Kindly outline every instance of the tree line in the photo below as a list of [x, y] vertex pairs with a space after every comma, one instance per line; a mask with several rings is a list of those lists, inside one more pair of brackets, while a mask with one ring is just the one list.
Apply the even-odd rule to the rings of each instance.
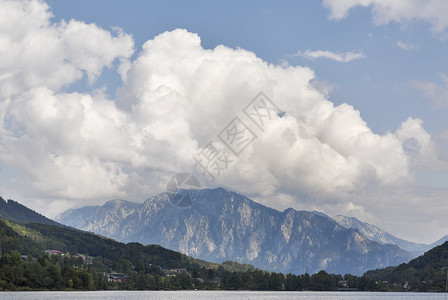
[[[114, 290], [118, 289], [127, 290], [186, 290], [190, 289], [217, 290], [292, 291], [338, 291], [341, 287], [339, 283], [345, 279], [347, 286], [363, 291], [375, 291], [385, 289], [371, 278], [365, 276], [359, 277], [348, 274], [344, 276], [332, 274], [322, 271], [312, 275], [306, 274], [301, 275], [287, 274], [263, 271], [256, 269], [242, 272], [225, 270], [221, 264], [217, 269], [195, 266], [187, 268], [185, 272], [180, 272], [172, 276], [167, 276], [160, 266], [148, 264], [140, 260], [134, 265], [126, 258], [112, 260], [101, 257], [90, 258], [88, 265], [82, 257], [76, 257], [41, 254], [36, 258], [23, 256], [15, 250], [0, 256], [0, 290]], [[124, 277], [123, 281], [108, 280], [106, 274], [118, 274]]]

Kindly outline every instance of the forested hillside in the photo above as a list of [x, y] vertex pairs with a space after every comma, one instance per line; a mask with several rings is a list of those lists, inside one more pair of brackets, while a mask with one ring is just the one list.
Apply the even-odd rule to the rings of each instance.
[[0, 216], [7, 220], [10, 220], [19, 223], [39, 223], [51, 225], [62, 226], [62, 225], [38, 213], [15, 201], [10, 199], [5, 201], [1, 196], [0, 198]]
[[[156, 245], [150, 245], [144, 246], [138, 243], [125, 244], [93, 234], [72, 229], [49, 225], [32, 223], [24, 225], [19, 224], [0, 218], [0, 289], [106, 289], [121, 288], [134, 289], [139, 287], [155, 289], [166, 288], [189, 288], [192, 284], [191, 271], [206, 270], [207, 276], [215, 277], [215, 271], [224, 272], [226, 269], [241, 272], [249, 269], [254, 270], [252, 266], [229, 262], [219, 265], [191, 258], [178, 252], [172, 251]], [[166, 277], [173, 270], [180, 270], [178, 276]], [[139, 274], [145, 284], [137, 285]]]
[[447, 242], [428, 251], [423, 255], [410, 261], [409, 263], [383, 269], [374, 270], [366, 272], [365, 275], [377, 281], [387, 281], [389, 285], [401, 288], [404, 286], [407, 290], [418, 291], [445, 291], [446, 289], [448, 258], [448, 242]]

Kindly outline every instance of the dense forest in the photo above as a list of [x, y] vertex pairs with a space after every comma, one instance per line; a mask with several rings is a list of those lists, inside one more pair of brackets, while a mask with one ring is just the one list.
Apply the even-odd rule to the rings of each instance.
[[[338, 282], [344, 279], [339, 275], [329, 275], [324, 270], [311, 276], [307, 274], [298, 276], [290, 274], [286, 275], [257, 270], [253, 271], [237, 272], [226, 271], [221, 265], [216, 269], [212, 269], [192, 267], [178, 273], [174, 276], [168, 276], [162, 268], [139, 261], [136, 265], [132, 265], [129, 260], [123, 258], [115, 261], [110, 260], [99, 257], [93, 258], [87, 265], [81, 256], [76, 256], [40, 255], [37, 259], [29, 256], [25, 258], [17, 251], [13, 251], [4, 255], [0, 259], [0, 290], [111, 290], [115, 289], [140, 290], [151, 290], [204, 289], [251, 290], [299, 291], [303, 290], [326, 291], [335, 291], [340, 289]], [[361, 290], [377, 290], [375, 282], [365, 277], [359, 278], [347, 275], [346, 277], [352, 286], [356, 286]]]
[[414, 291], [432, 291], [437, 292], [446, 291], [448, 277], [447, 273], [448, 261], [448, 242], [447, 242], [430, 250], [423, 255], [410, 261], [409, 263], [383, 269], [368, 271], [365, 275], [375, 280], [380, 281], [387, 282], [391, 285], [405, 286], [406, 289]]
[[5, 219], [20, 223], [39, 223], [58, 226], [64, 226], [38, 213], [15, 201], [10, 199], [6, 200], [0, 197], [0, 217], [3, 217]]

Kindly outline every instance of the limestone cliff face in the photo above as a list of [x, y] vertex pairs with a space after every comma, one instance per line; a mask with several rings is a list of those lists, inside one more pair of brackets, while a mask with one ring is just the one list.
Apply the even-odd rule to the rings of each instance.
[[378, 227], [361, 221], [353, 217], [339, 216], [334, 217], [334, 219], [340, 225], [345, 228], [349, 228], [358, 230], [360, 234], [369, 239], [377, 242], [381, 244], [389, 244], [396, 245], [402, 249], [410, 253], [413, 258], [417, 257], [421, 255], [427, 251], [433, 248], [442, 244], [448, 240], [448, 236], [443, 237], [437, 241], [431, 244], [421, 244], [408, 241], [399, 238], [389, 233]]
[[399, 264], [410, 259], [410, 254], [394, 245], [384, 245], [366, 238], [358, 229], [346, 228], [327, 216], [318, 213], [288, 209], [282, 212], [266, 207], [236, 193], [219, 188], [202, 190], [198, 199], [191, 207], [180, 208], [172, 204], [165, 193], [153, 197], [140, 204], [119, 200], [110, 201], [103, 205], [69, 210], [59, 216], [56, 221], [76, 228], [93, 232], [125, 242], [135, 241], [145, 244], [158, 244], [198, 258], [219, 262], [226, 260], [248, 263], [262, 269], [280, 272], [303, 273], [307, 270], [311, 273], [322, 269], [328, 272], [343, 274], [350, 273], [359, 275], [368, 270]]

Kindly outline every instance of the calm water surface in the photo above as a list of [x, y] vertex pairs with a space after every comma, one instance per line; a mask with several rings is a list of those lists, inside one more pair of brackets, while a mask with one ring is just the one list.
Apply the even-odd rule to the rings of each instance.
[[28, 300], [63, 299], [100, 299], [104, 300], [135, 299], [139, 300], [148, 299], [159, 299], [163, 300], [176, 299], [201, 300], [209, 299], [218, 300], [230, 299], [231, 300], [241, 299], [250, 300], [272, 300], [276, 299], [283, 300], [288, 300], [292, 299], [303, 300], [307, 299], [316, 300], [374, 300], [378, 299], [383, 300], [433, 300], [443, 300], [447, 299], [446, 294], [426, 293], [385, 293], [363, 292], [255, 292], [209, 291], [97, 291], [93, 292], [0, 292], [0, 299]]

